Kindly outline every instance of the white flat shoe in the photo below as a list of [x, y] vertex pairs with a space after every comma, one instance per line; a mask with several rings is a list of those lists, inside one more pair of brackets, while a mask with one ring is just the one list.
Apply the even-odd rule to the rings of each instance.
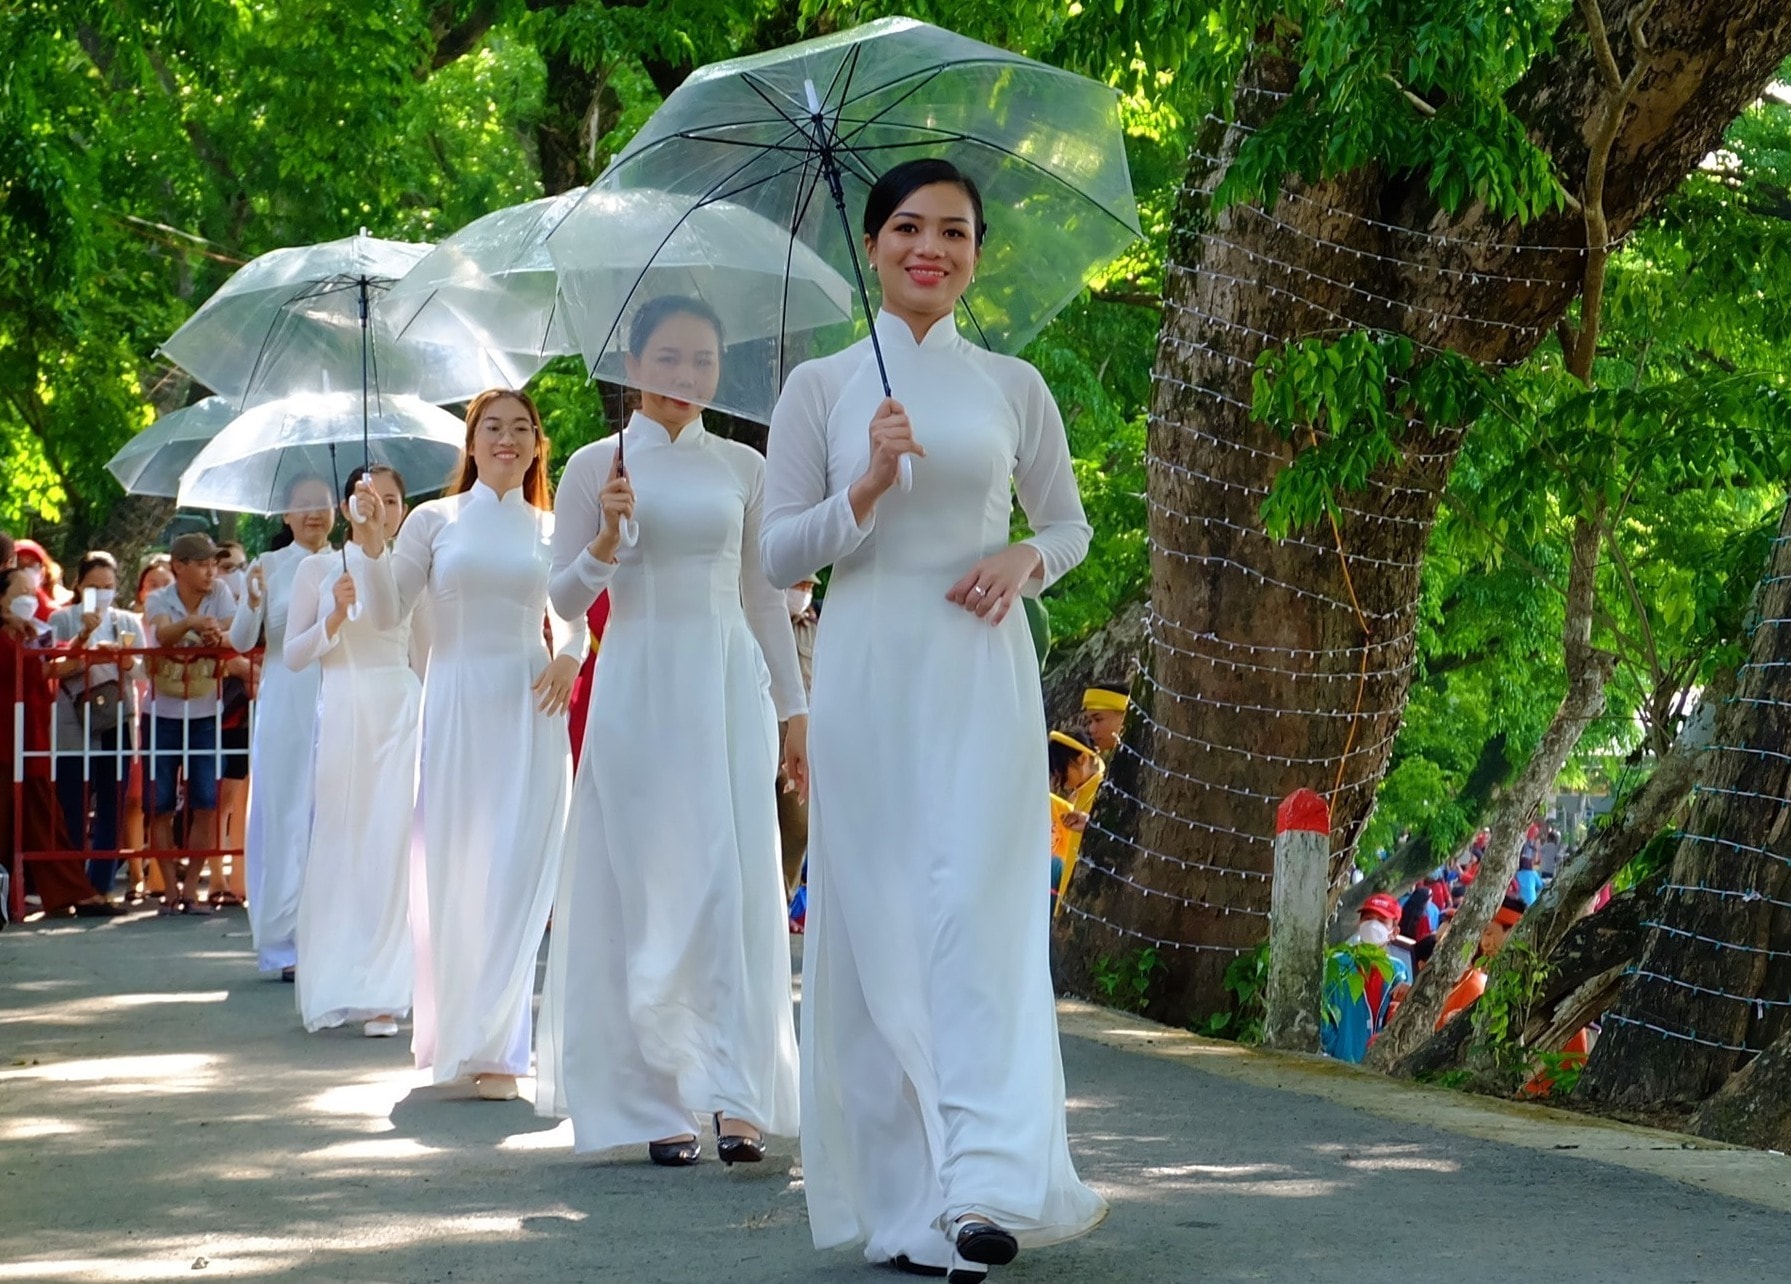
[[491, 1101], [509, 1101], [518, 1099], [518, 1091], [515, 1077], [507, 1075], [479, 1075], [474, 1077], [478, 1098]]
[[399, 1032], [399, 1026], [395, 1020], [382, 1019], [380, 1020], [370, 1020], [364, 1023], [363, 1030], [364, 1036], [370, 1038], [388, 1038], [397, 1036]]

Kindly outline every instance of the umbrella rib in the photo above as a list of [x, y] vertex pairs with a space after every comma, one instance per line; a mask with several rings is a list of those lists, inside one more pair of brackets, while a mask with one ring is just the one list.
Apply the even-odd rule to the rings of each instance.
[[798, 198], [792, 211], [782, 286], [782, 301], [778, 337], [777, 374], [780, 390], [786, 366], [785, 353], [788, 330], [790, 280], [798, 232], [817, 185], [809, 176], [809, 162], [805, 159], [797, 191]]

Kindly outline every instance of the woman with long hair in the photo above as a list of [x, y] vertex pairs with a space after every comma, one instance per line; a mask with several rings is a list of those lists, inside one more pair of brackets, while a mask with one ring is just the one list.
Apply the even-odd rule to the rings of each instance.
[[335, 502], [330, 485], [318, 477], [296, 479], [288, 489], [283, 524], [289, 542], [262, 555], [250, 566], [229, 634], [230, 645], [239, 652], [250, 652], [265, 633], [264, 660], [250, 748], [250, 786], [245, 851], [250, 923], [260, 971], [293, 981], [298, 957], [294, 940], [313, 801], [313, 761], [319, 676], [315, 668], [296, 673], [282, 663], [293, 584], [301, 563], [326, 548], [334, 525]]
[[[642, 403], [622, 434], [580, 449], [567, 464], [556, 507], [552, 601], [562, 615], [578, 616], [606, 589], [612, 606], [574, 793], [544, 996], [537, 1110], [572, 1117], [579, 1152], [646, 1143], [653, 1162], [678, 1167], [698, 1161], [698, 1119], [711, 1120], [723, 1162], [758, 1162], [768, 1133], [794, 1137], [798, 1119], [797, 1060], [776, 818], [779, 718], [791, 720], [792, 774], [801, 774], [806, 705], [788, 612], [757, 562], [764, 461], [753, 448], [708, 433], [701, 416], [720, 379], [723, 339], [719, 317], [697, 299], [663, 295], [642, 305], [632, 322], [625, 364]], [[639, 541], [624, 549], [620, 523], [637, 517]]]
[[[394, 630], [428, 592], [433, 636], [425, 685], [421, 780], [427, 892], [426, 948], [418, 961], [413, 1046], [419, 1068], [431, 1068], [438, 1084], [473, 1074], [479, 1096], [504, 1101], [517, 1097], [516, 1078], [528, 1073], [535, 962], [555, 887], [570, 783], [570, 750], [563, 719], [585, 641], [584, 619], [562, 620], [547, 610], [553, 521], [547, 472], [550, 445], [533, 402], [523, 393], [499, 389], [482, 393], [468, 406], [465, 456], [447, 495], [413, 510], [388, 554], [383, 501], [363, 479], [354, 536], [369, 560], [364, 587], [369, 628]], [[557, 654], [550, 656], [543, 631], [551, 621]]]
[[[1047, 777], [1046, 730], [1038, 665], [1019, 597], [1037, 593], [1081, 561], [1090, 540], [1059, 412], [1039, 372], [1023, 361], [982, 351], [959, 334], [952, 314], [976, 270], [985, 226], [976, 186], [948, 162], [924, 159], [895, 166], [872, 187], [864, 214], [864, 248], [882, 289], [882, 309], [874, 321], [897, 400], [885, 396], [868, 340], [792, 371], [771, 422], [762, 545], [771, 580], [785, 587], [834, 566], [814, 653], [810, 742], [812, 797], [801, 1041], [804, 1184], [816, 1246], [865, 1242], [867, 1257], [916, 1272], [974, 1280], [1029, 1247], [1085, 1233], [1104, 1215], [1104, 1201], [1078, 1180], [1067, 1145], [1064, 1086], [1048, 957], [1049, 900], [1041, 886], [1050, 817], [1038, 794]], [[1014, 543], [1009, 524], [1016, 491], [1033, 536]], [[903, 457], [912, 457], [912, 491], [898, 488]]]
[[[283, 660], [295, 673], [315, 664], [321, 670], [315, 810], [297, 921], [297, 950], [307, 961], [296, 980], [300, 1017], [310, 1032], [362, 1020], [367, 1037], [393, 1037], [412, 1000], [415, 961], [408, 918], [411, 847], [422, 689], [411, 662], [411, 620], [380, 632], [354, 613], [368, 569], [364, 552], [352, 543], [340, 553], [323, 552], [305, 560], [294, 581]], [[403, 479], [388, 465], [354, 469], [345, 490], [343, 511], [364, 476], [383, 502], [385, 538], [396, 538], [405, 516]]]

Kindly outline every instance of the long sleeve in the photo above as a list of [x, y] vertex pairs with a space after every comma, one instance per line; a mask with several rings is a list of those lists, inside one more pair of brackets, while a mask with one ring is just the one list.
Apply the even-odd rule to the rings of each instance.
[[232, 648], [238, 652], [245, 653], [253, 649], [259, 639], [268, 602], [268, 581], [272, 576], [262, 560], [258, 558], [255, 565], [262, 567], [263, 587], [260, 604], [252, 607], [250, 603], [251, 594], [245, 591], [237, 602], [236, 610], [231, 623], [228, 640]]
[[1084, 559], [1093, 533], [1082, 506], [1060, 412], [1042, 377], [1031, 365], [1022, 365], [1026, 380], [1014, 404], [1020, 420], [1020, 446], [1016, 463], [1015, 489], [1033, 535], [1025, 541], [1041, 554], [1043, 575], [1026, 586], [1024, 595], [1036, 597]]
[[367, 617], [373, 630], [383, 632], [396, 628], [413, 611], [427, 586], [434, 556], [433, 542], [446, 519], [435, 503], [419, 506], [401, 528], [396, 541], [381, 556], [368, 560], [364, 588], [367, 600]]
[[553, 611], [564, 620], [580, 620], [610, 583], [615, 565], [602, 562], [590, 554], [588, 546], [600, 532], [602, 519], [600, 497], [614, 457], [614, 439], [581, 449], [569, 460], [555, 495], [552, 561], [549, 595]]
[[331, 638], [327, 628], [327, 618], [334, 606], [333, 590], [335, 582], [342, 572], [340, 562], [333, 556], [308, 559], [300, 565], [293, 582], [282, 659], [293, 672], [301, 672], [337, 646], [340, 641], [340, 633]]
[[[588, 645], [589, 632], [583, 609], [576, 612], [561, 612], [552, 599], [550, 578], [550, 592], [547, 607], [547, 621], [555, 656], [570, 659], [576, 664], [581, 664]], [[552, 524], [557, 533], [557, 522], [552, 514], [543, 514], [542, 519]]]
[[874, 527], [875, 513], [863, 527], [857, 523], [846, 488], [828, 495], [828, 397], [820, 364], [811, 362], [794, 371], [772, 414], [768, 444], [760, 554], [764, 575], [779, 589], [795, 584], [856, 550]]
[[779, 721], [807, 713], [807, 702], [791, 620], [782, 590], [772, 584], [764, 573], [759, 552], [764, 494], [764, 467], [755, 457], [750, 460], [740, 559], [741, 595], [745, 614], [766, 661], [771, 677], [773, 701]]

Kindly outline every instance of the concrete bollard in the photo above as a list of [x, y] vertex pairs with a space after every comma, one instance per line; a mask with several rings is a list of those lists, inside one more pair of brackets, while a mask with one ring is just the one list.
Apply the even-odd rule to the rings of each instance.
[[1277, 809], [1270, 925], [1270, 955], [1265, 997], [1264, 1045], [1287, 1051], [1319, 1052], [1330, 851], [1330, 813], [1325, 800], [1312, 790], [1300, 789], [1286, 798]]

